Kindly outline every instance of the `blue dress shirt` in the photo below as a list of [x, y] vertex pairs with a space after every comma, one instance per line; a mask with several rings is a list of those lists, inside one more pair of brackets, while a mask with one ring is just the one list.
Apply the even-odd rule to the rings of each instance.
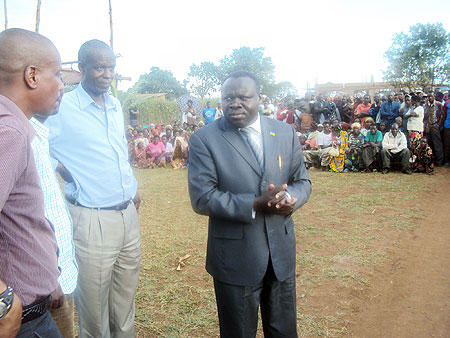
[[45, 124], [50, 130], [49, 140], [51, 153], [70, 173], [74, 180], [65, 184], [65, 194], [85, 206], [96, 208], [114, 206], [134, 198], [137, 190], [137, 183], [128, 160], [128, 150], [124, 127], [124, 120], [120, 101], [108, 94], [104, 94], [106, 110], [104, 110], [90, 97], [80, 84], [76, 89], [64, 95], [57, 115], [48, 118]]

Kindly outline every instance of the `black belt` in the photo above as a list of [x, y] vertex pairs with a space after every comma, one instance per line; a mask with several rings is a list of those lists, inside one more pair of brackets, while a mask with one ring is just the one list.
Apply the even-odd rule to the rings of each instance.
[[131, 202], [131, 200], [126, 201], [117, 205], [109, 207], [88, 207], [83, 205], [73, 198], [69, 196], [66, 195], [66, 198], [68, 202], [76, 206], [78, 206], [91, 209], [102, 210], [109, 210], [120, 211], [126, 209]]
[[51, 307], [51, 296], [49, 295], [46, 297], [42, 298], [27, 306], [22, 309], [22, 324], [33, 320], [45, 314]]

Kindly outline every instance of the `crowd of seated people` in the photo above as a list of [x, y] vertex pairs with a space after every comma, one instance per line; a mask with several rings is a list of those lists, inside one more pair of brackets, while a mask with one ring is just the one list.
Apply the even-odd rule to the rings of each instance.
[[[145, 125], [141, 126], [137, 125], [133, 127], [129, 126], [127, 129], [127, 136], [130, 161], [135, 168], [147, 169], [148, 168], [164, 168], [169, 167], [175, 169], [181, 169], [187, 167], [189, 159], [188, 143], [189, 135], [196, 130], [199, 126], [189, 126], [185, 124], [179, 126], [174, 124], [173, 128], [171, 125], [159, 125], [151, 124], [148, 126]], [[202, 127], [202, 122], [198, 124]]]
[[[407, 174], [414, 172], [424, 172], [432, 175], [435, 166], [448, 165], [450, 152], [450, 111], [448, 94], [430, 92], [426, 94], [421, 93], [399, 94], [391, 93], [383, 97], [376, 95], [373, 104], [369, 95], [359, 98], [352, 104], [346, 99], [347, 108], [340, 112], [338, 106], [343, 106], [342, 99], [338, 97], [332, 100], [319, 96], [317, 101], [309, 102], [313, 122], [307, 127], [302, 124], [297, 128], [300, 142], [304, 151], [305, 163], [308, 168], [315, 166], [322, 169], [337, 172], [379, 171], [385, 174], [396, 168]], [[300, 110], [300, 120], [304, 113]], [[334, 109], [333, 115], [328, 113]]]
[[[377, 94], [372, 98], [368, 95], [351, 97], [345, 96], [327, 97], [323, 95], [314, 96], [308, 95], [301, 99], [272, 100], [262, 95], [259, 114], [290, 124], [297, 132], [303, 151], [307, 168], [315, 167], [336, 172], [369, 172], [378, 171], [384, 174], [395, 168], [407, 174], [414, 172], [424, 172], [432, 175], [435, 166], [448, 165], [450, 158], [450, 133], [449, 94], [440, 92], [399, 93]], [[186, 121], [179, 125], [170, 126], [156, 125], [129, 127], [127, 136], [129, 141], [130, 160], [134, 167], [142, 168], [171, 167], [175, 169], [187, 167], [189, 158], [188, 143], [189, 135], [206, 124], [198, 117], [195, 124], [190, 124]], [[215, 114], [214, 119], [220, 118], [223, 114]]]

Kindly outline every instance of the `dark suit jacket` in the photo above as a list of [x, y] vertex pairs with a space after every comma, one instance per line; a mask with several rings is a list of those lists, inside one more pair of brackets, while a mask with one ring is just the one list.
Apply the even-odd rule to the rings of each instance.
[[311, 191], [309, 176], [304, 164], [303, 156], [299, 142], [294, 130], [290, 125], [265, 117], [261, 117], [261, 128], [263, 137], [265, 170], [263, 174], [250, 147], [239, 130], [231, 125], [223, 117], [191, 134], [189, 142], [189, 189], [192, 207], [196, 213], [209, 216], [209, 223], [206, 266], [207, 271], [216, 279], [222, 282], [235, 285], [250, 286], [258, 284], [263, 278], [266, 271], [270, 253], [275, 274], [278, 280], [283, 281], [295, 272], [295, 263], [296, 245], [292, 218], [283, 216], [256, 212], [256, 218], [252, 218], [253, 199], [266, 191], [271, 183], [278, 187], [287, 182], [289, 195], [298, 198], [295, 208], [296, 210], [307, 201]]

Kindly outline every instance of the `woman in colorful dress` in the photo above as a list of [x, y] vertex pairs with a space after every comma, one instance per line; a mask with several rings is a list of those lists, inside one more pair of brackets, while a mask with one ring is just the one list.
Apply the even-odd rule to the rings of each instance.
[[146, 157], [146, 148], [144, 147], [144, 143], [141, 141], [139, 141], [134, 149], [134, 155], [133, 162], [132, 162], [134, 167], [144, 169], [148, 168], [150, 164], [149, 160]]
[[345, 157], [346, 151], [348, 147], [348, 134], [340, 129], [342, 128], [338, 124], [337, 126], [333, 126], [332, 131], [332, 144], [333, 150], [330, 151], [330, 156], [329, 165], [331, 170], [335, 172], [344, 172]]
[[416, 156], [417, 156], [413, 164], [413, 170], [416, 172], [424, 172], [429, 175], [433, 175], [434, 165], [434, 158], [432, 150], [427, 141], [427, 137], [423, 136], [419, 141], [419, 145], [417, 149]]
[[345, 167], [344, 171], [349, 172], [347, 171], [360, 172], [361, 163], [361, 158], [362, 146], [364, 143], [365, 136], [361, 132], [361, 125], [358, 123], [352, 123], [352, 131], [348, 138], [348, 148], [346, 154]]
[[420, 103], [421, 99], [419, 95], [413, 95], [411, 98], [411, 108], [404, 116], [405, 119], [407, 119], [407, 129], [409, 136], [409, 140], [411, 155], [417, 155], [419, 148], [420, 144], [420, 140], [423, 136], [424, 125], [423, 124], [424, 114], [424, 110]]
[[175, 144], [174, 149], [171, 165], [174, 169], [178, 169], [186, 167], [188, 162], [188, 146], [183, 137], [178, 136], [175, 140]]

